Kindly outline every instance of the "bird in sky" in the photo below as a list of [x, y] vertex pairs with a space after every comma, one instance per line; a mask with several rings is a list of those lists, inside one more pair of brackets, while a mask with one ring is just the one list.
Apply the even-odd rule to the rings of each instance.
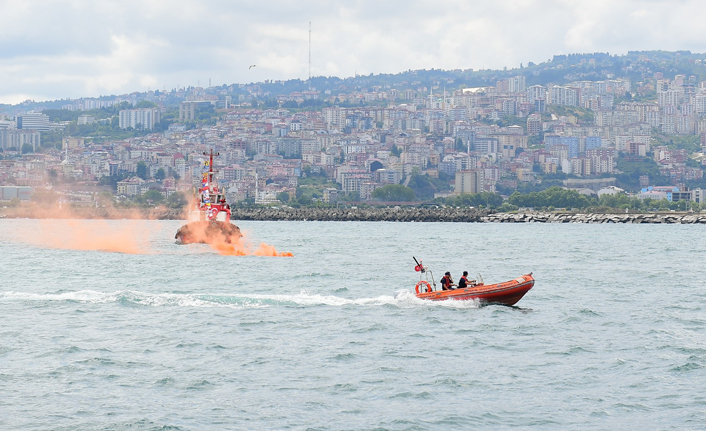
[[254, 65], [250, 65], [249, 68], [250, 69], [254, 67], [256, 67], [256, 65], [252, 64]]

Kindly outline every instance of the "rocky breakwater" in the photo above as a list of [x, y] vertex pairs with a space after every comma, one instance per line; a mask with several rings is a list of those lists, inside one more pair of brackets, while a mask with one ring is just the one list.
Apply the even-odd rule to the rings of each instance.
[[370, 207], [366, 208], [236, 208], [232, 208], [232, 220], [295, 221], [378, 221], [401, 222], [480, 222], [483, 217], [488, 215], [490, 211], [471, 208], [447, 208], [387, 207], [383, 208]]
[[682, 213], [657, 213], [635, 214], [587, 214], [565, 213], [499, 213], [489, 214], [482, 217], [482, 222], [509, 223], [618, 223], [643, 224], [706, 224], [706, 214]]

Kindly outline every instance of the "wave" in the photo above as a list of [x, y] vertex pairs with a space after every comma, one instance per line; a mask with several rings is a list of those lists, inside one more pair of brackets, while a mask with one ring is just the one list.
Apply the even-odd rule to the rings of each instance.
[[304, 291], [297, 294], [232, 294], [152, 293], [129, 290], [112, 292], [102, 292], [90, 290], [77, 291], [54, 293], [34, 293], [10, 291], [0, 292], [0, 302], [18, 301], [37, 302], [56, 302], [97, 304], [118, 303], [127, 306], [165, 307], [169, 306], [188, 307], [211, 307], [250, 308], [280, 306], [300, 306], [304, 307], [319, 306], [341, 307], [350, 306], [392, 306], [402, 308], [428, 307], [463, 308], [479, 308], [478, 301], [428, 301], [417, 298], [410, 290], [399, 290], [393, 296], [383, 295], [375, 297], [350, 299], [336, 296], [314, 294]]

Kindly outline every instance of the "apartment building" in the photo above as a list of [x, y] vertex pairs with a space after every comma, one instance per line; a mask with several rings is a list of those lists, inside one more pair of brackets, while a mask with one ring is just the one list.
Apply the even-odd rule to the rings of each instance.
[[160, 110], [157, 108], [143, 108], [139, 109], [121, 110], [119, 113], [119, 127], [122, 129], [130, 128], [135, 129], [141, 128], [147, 130], [153, 129], [156, 124], [160, 122]]
[[36, 112], [29, 112], [27, 113], [17, 115], [16, 119], [17, 123], [17, 129], [24, 130], [49, 131], [49, 117], [44, 114]]

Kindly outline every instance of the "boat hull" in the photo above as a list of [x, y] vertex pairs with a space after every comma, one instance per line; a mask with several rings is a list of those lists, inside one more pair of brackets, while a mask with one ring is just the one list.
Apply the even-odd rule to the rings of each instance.
[[418, 293], [416, 296], [421, 299], [436, 301], [445, 300], [478, 300], [485, 303], [490, 303], [508, 305], [515, 305], [534, 285], [535, 281], [531, 273], [506, 282], [487, 285], [486, 284], [468, 287], [463, 289], [458, 289], [443, 291], [435, 291], [422, 293]]
[[188, 223], [180, 228], [176, 233], [175, 238], [179, 244], [203, 243], [210, 244], [235, 244], [243, 237], [238, 226], [228, 222], [214, 221], [197, 221]]

